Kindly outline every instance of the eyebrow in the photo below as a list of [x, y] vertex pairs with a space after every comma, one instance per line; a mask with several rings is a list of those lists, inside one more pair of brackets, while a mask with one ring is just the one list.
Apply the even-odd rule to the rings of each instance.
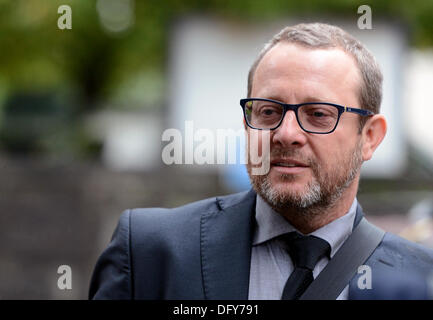
[[[328, 99], [318, 98], [312, 95], [310, 96], [308, 96], [300, 101], [293, 104], [300, 104], [310, 102], [322, 102], [335, 103], [339, 103], [337, 102], [332, 101], [334, 100]], [[274, 100], [284, 103], [288, 103], [286, 102], [278, 96], [271, 95], [270, 96], [266, 96], [263, 98], [267, 99]], [[254, 98], [256, 97], [251, 97]]]

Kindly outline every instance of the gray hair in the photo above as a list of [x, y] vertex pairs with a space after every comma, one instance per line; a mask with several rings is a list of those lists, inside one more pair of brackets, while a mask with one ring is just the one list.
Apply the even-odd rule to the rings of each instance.
[[[373, 55], [357, 40], [352, 36], [340, 28], [332, 25], [320, 23], [310, 23], [308, 24], [300, 24], [293, 26], [284, 28], [269, 41], [264, 47], [252, 65], [248, 75], [248, 88], [247, 97], [251, 97], [252, 84], [255, 71], [258, 65], [266, 53], [276, 45], [281, 42], [292, 43], [309, 48], [319, 48], [323, 49], [334, 48], [339, 48], [354, 58], [361, 74], [362, 82], [360, 86], [359, 101], [361, 108], [372, 111], [379, 114], [382, 97], [382, 83], [383, 77], [380, 68]], [[360, 117], [360, 130], [366, 122], [366, 117]]]

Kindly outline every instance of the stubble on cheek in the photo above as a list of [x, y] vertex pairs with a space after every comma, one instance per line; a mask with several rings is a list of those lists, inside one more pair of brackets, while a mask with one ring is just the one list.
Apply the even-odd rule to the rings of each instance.
[[[257, 193], [275, 209], [285, 209], [290, 208], [302, 211], [309, 210], [311, 214], [321, 208], [325, 208], [334, 204], [356, 176], [362, 163], [361, 150], [362, 144], [358, 143], [355, 148], [335, 159], [331, 162], [321, 164], [311, 158], [302, 157], [297, 151], [278, 151], [276, 155], [281, 156], [292, 157], [309, 165], [310, 172], [308, 173], [309, 177], [302, 177], [301, 175], [283, 174], [271, 170], [267, 175], [259, 176], [255, 176], [251, 175], [251, 168], [247, 164], [247, 169], [253, 186]], [[297, 182], [305, 184], [303, 187], [299, 185], [295, 186]]]

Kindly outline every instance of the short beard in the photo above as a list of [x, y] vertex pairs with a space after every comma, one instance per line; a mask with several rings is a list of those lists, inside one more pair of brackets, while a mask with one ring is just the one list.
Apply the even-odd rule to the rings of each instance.
[[[351, 184], [358, 174], [362, 163], [362, 143], [360, 140], [353, 150], [342, 157], [330, 171], [326, 171], [316, 162], [311, 159], [302, 159], [298, 152], [294, 151], [282, 151], [272, 152], [271, 158], [277, 156], [296, 159], [308, 164], [313, 174], [313, 178], [306, 186], [304, 192], [292, 193], [274, 187], [271, 183], [269, 175], [252, 175], [250, 162], [246, 165], [252, 185], [255, 191], [276, 211], [282, 214], [289, 213], [296, 214], [298, 218], [308, 219], [320, 216], [325, 210], [333, 207], [341, 197], [343, 193]], [[280, 179], [289, 183], [297, 178], [293, 174], [281, 174]]]

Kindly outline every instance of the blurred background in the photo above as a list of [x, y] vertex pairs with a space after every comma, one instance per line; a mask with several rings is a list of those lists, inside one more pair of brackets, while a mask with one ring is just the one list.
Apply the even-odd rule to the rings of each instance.
[[[433, 132], [431, 123], [433, 106], [430, 97], [433, 87], [433, 0], [391, 1], [304, 0], [232, 1], [168, 0], [158, 1], [142, 0], [0, 0], [0, 299], [86, 299], [91, 273], [98, 257], [109, 241], [121, 212], [127, 208], [160, 206], [173, 207], [204, 198], [249, 189], [249, 183], [241, 161], [243, 145], [241, 139], [234, 137], [238, 162], [230, 165], [166, 164], [161, 159], [162, 150], [171, 142], [186, 153], [187, 139], [162, 141], [163, 132], [171, 127], [186, 135], [185, 120], [193, 121], [193, 133], [203, 128], [216, 135], [218, 129], [241, 129], [242, 117], [239, 99], [245, 97], [248, 69], [265, 42], [286, 25], [302, 22], [325, 22], [341, 26], [363, 42], [377, 58], [385, 76], [382, 111], [389, 121], [389, 133], [374, 158], [363, 169], [358, 198], [371, 221], [385, 229], [433, 248]], [[72, 290], [59, 290], [57, 267], [68, 264], [72, 270]], [[371, 7], [372, 29], [359, 29], [358, 23], [364, 12], [358, 13], [358, 7], [366, 4]], [[71, 7], [71, 29], [60, 29], [58, 23], [64, 13], [57, 10], [62, 4]], [[195, 137], [194, 146], [214, 148], [213, 141]]]

